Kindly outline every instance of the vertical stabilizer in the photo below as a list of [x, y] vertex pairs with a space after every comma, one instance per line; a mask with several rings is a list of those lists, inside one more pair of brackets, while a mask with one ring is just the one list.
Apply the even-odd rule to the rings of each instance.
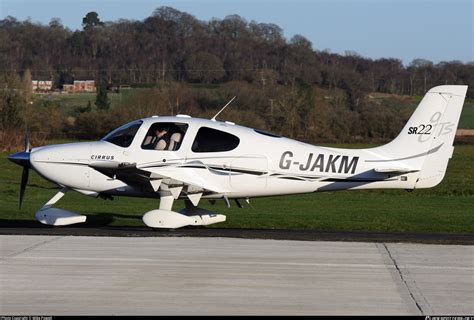
[[393, 141], [383, 146], [374, 149], [373, 151], [385, 159], [391, 159], [399, 165], [420, 170], [419, 176], [414, 188], [428, 188], [437, 185], [444, 178], [448, 162], [453, 152], [453, 143], [468, 86], [460, 85], [446, 85], [432, 88], [426, 94], [401, 132]]

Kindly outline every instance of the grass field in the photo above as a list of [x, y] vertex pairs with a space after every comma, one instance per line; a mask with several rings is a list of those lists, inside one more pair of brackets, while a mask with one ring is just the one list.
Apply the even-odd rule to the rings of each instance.
[[[69, 93], [67, 94], [36, 94], [34, 97], [35, 105], [39, 106], [43, 104], [48, 101], [52, 102], [56, 102], [61, 109], [63, 113], [69, 115], [73, 115], [77, 113], [77, 109], [86, 107], [89, 101], [94, 109], [95, 105], [96, 95], [95, 93]], [[135, 93], [141, 89], [130, 89], [128, 90], [123, 90], [119, 93], [109, 92], [108, 97], [110, 100], [112, 106], [115, 106], [128, 99]]]
[[466, 99], [463, 109], [458, 127], [461, 129], [474, 129], [474, 100], [470, 99]]
[[[251, 200], [252, 206], [239, 209], [235, 205], [228, 210], [221, 201], [212, 206], [203, 200], [201, 206], [227, 216], [228, 221], [207, 227], [231, 228], [308, 229], [324, 231], [366, 231], [474, 233], [474, 146], [455, 146], [454, 158], [450, 161], [447, 174], [442, 183], [435, 188], [410, 192], [399, 190], [344, 191], [255, 199]], [[0, 225], [5, 225], [7, 221], [34, 221], [34, 213], [57, 192], [57, 188], [31, 172], [22, 209], [18, 211], [18, 192], [22, 168], [8, 161], [6, 153], [0, 153]], [[86, 197], [75, 192], [70, 192], [55, 206], [88, 215], [88, 223], [117, 226], [143, 226], [141, 218], [144, 212], [158, 207], [159, 200], [132, 198], [116, 198], [112, 201]], [[176, 201], [173, 209], [178, 210], [184, 207], [183, 201]]]

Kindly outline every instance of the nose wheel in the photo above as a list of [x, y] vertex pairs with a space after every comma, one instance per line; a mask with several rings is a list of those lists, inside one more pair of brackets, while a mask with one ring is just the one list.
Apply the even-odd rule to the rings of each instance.
[[47, 202], [40, 210], [36, 212], [35, 217], [38, 221], [42, 223], [47, 225], [58, 226], [62, 226], [85, 222], [87, 217], [84, 215], [82, 215], [59, 208], [52, 208], [52, 206], [62, 198], [69, 189], [66, 187], [64, 187]]

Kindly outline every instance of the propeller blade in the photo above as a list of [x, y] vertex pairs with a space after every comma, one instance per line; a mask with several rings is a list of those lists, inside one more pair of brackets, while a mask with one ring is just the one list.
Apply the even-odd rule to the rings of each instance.
[[29, 173], [29, 169], [31, 165], [30, 160], [30, 151], [31, 147], [29, 137], [28, 131], [25, 129], [25, 134], [24, 145], [25, 151], [15, 153], [8, 156], [9, 160], [23, 167], [23, 169], [20, 187], [19, 202], [19, 208], [20, 210], [23, 200], [25, 191], [28, 181]]
[[30, 152], [31, 146], [29, 138], [29, 135], [27, 130], [25, 130], [25, 132], [24, 147], [26, 152]]
[[29, 169], [28, 167], [24, 167], [23, 169], [21, 183], [20, 187], [19, 204], [19, 209], [21, 209], [21, 207], [25, 191], [28, 180], [29, 174]]

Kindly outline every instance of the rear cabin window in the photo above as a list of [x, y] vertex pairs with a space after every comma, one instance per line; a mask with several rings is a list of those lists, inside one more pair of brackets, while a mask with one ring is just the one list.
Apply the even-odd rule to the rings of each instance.
[[240, 142], [239, 138], [231, 134], [218, 130], [205, 127], [201, 127], [198, 132], [192, 146], [192, 151], [197, 153], [202, 152], [221, 152], [230, 151], [234, 149], [238, 146]]

